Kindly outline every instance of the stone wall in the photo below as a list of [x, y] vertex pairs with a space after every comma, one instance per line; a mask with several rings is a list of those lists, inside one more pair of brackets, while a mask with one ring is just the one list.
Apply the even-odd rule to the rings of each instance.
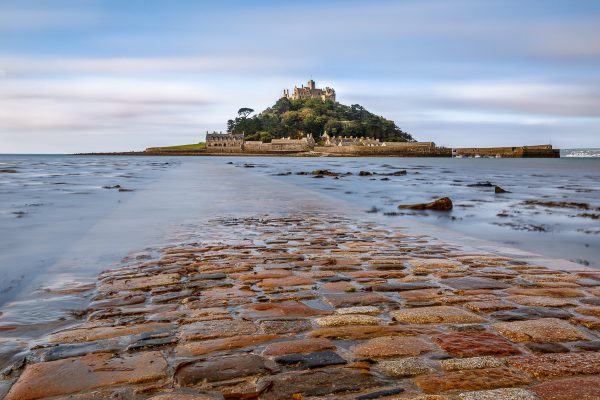
[[332, 147], [318, 146], [314, 148], [315, 152], [330, 154], [338, 156], [393, 156], [416, 157], [451, 157], [451, 149], [444, 148], [417, 146], [400, 146], [396, 147], [392, 146], [342, 146]]
[[553, 149], [551, 145], [539, 145], [537, 146], [526, 146], [504, 147], [476, 148], [456, 148], [451, 151], [454, 156], [475, 157], [475, 156], [488, 157], [515, 158], [556, 158], [560, 157], [560, 150], [556, 149]]

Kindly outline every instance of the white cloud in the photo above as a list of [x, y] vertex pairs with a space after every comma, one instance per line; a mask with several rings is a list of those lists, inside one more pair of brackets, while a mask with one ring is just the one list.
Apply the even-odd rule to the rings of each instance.
[[270, 71], [286, 66], [281, 58], [219, 55], [221, 56], [189, 57], [147, 57], [63, 58], [4, 57], [0, 57], [0, 67], [9, 75], [48, 74], [73, 74], [77, 75], [92, 74], [138, 74], [188, 72], [194, 73], [213, 72], [245, 72], [261, 70]]

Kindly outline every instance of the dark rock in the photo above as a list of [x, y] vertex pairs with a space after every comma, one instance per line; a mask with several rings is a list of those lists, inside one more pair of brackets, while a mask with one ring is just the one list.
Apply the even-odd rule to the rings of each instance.
[[98, 340], [100, 341], [82, 343], [66, 344], [62, 344], [57, 346], [44, 348], [36, 351], [41, 361], [46, 362], [67, 358], [84, 356], [88, 354], [97, 353], [108, 353], [122, 351], [123, 345], [117, 340]]
[[384, 181], [389, 181], [390, 179], [386, 177], [387, 178], [382, 178], [379, 180]]
[[591, 341], [587, 342], [579, 342], [574, 344], [574, 347], [580, 350], [587, 351], [596, 351], [594, 352], [600, 351], [600, 341]]
[[380, 398], [386, 396], [388, 396], [402, 393], [406, 390], [402, 388], [396, 388], [392, 389], [382, 390], [358, 396], [354, 399], [359, 400], [368, 400]]
[[267, 375], [277, 371], [276, 365], [271, 361], [263, 358], [257, 355], [237, 355], [228, 357], [214, 358], [210, 360], [194, 361], [181, 364], [176, 368], [175, 377], [175, 382], [181, 386], [192, 386], [204, 382], [216, 382], [256, 375]]
[[338, 176], [341, 174], [325, 169], [321, 170], [315, 170], [310, 173], [313, 175], [332, 176]]
[[322, 175], [317, 175], [313, 176], [313, 178], [324, 178], [324, 176]]
[[429, 358], [433, 360], [443, 360], [455, 358], [455, 357], [445, 354], [431, 354], [433, 355], [429, 355]]
[[160, 347], [174, 345], [178, 343], [178, 339], [172, 336], [168, 336], [164, 337], [152, 338], [154, 337], [147, 338], [143, 338], [134, 342], [126, 348], [126, 351], [132, 351], [145, 350]]
[[17, 173], [17, 170], [11, 169], [0, 169], [0, 173]]
[[510, 192], [505, 190], [499, 186], [496, 185], [494, 190], [495, 190], [496, 195], [497, 194], [506, 193], [510, 193]]
[[117, 190], [120, 192], [131, 192], [134, 190], [130, 189], [129, 189], [121, 187]]
[[185, 298], [190, 296], [192, 292], [188, 290], [183, 290], [185, 291], [168, 293], [152, 296], [152, 304], [159, 304], [175, 302], [180, 299]]
[[515, 321], [532, 319], [543, 318], [554, 318], [567, 319], [571, 317], [571, 314], [565, 310], [541, 307], [524, 307], [514, 310], [507, 310], [495, 312], [489, 315], [493, 318], [503, 321]]
[[500, 281], [494, 279], [478, 277], [474, 277], [466, 276], [468, 277], [452, 278], [441, 280], [441, 284], [442, 283], [455, 289], [461, 290], [474, 289], [504, 289], [509, 287], [509, 285]]
[[224, 279], [228, 276], [224, 273], [220, 272], [215, 272], [217, 273], [210, 273], [194, 275], [189, 277], [190, 282], [191, 281], [200, 280], [217, 280]]
[[320, 279], [320, 281], [325, 282], [340, 282], [351, 281], [351, 278], [346, 277], [342, 276], [334, 276], [330, 277], [325, 277]]
[[442, 197], [430, 203], [424, 203], [408, 205], [399, 205], [398, 208], [403, 209], [426, 210], [448, 211], [453, 208], [453, 203], [449, 197]]
[[579, 301], [584, 304], [598, 306], [600, 306], [600, 297], [596, 297], [592, 298], [588, 298], [582, 299]]
[[396, 282], [392, 283], [379, 284], [375, 285], [365, 289], [369, 291], [388, 292], [423, 289], [438, 288], [439, 286], [433, 283], [429, 282]]
[[360, 171], [358, 174], [358, 176], [372, 176], [373, 174], [372, 172], [366, 171]]
[[473, 184], [466, 185], [469, 187], [495, 187], [496, 185], [488, 181], [484, 182], [480, 182]]
[[112, 186], [103, 186], [104, 189], [119, 189], [122, 187], [119, 185], [116, 185]]
[[556, 343], [549, 343], [551, 342], [543, 343], [535, 343], [532, 342], [524, 344], [528, 349], [535, 353], [565, 353], [569, 352], [569, 349], [563, 345]]
[[395, 176], [403, 176], [407, 174], [407, 171], [405, 170], [399, 170], [394, 172], [386, 174], [382, 174], [382, 175]]
[[361, 391], [370, 387], [383, 385], [386, 382], [381, 378], [377, 377], [368, 372], [359, 369], [343, 368], [330, 368], [322, 370], [295, 371], [279, 374], [277, 376], [261, 378], [258, 383], [258, 387], [269, 387], [261, 394], [261, 400], [270, 400], [291, 399], [294, 395], [313, 396], [321, 396], [330, 394]]
[[567, 202], [563, 201], [559, 202], [555, 201], [526, 200], [521, 203], [527, 206], [540, 206], [548, 208], [569, 208], [576, 209], [587, 210], [594, 209], [587, 203]]
[[484, 325], [476, 324], [460, 324], [458, 325], [450, 325], [448, 328], [449, 330], [457, 332], [477, 332], [486, 330]]
[[348, 362], [333, 351], [321, 351], [307, 354], [295, 354], [276, 357], [275, 361], [280, 364], [301, 369], [308, 369], [334, 365], [346, 364]]
[[382, 210], [380, 210], [380, 209], [374, 206], [369, 210], [365, 212], [370, 213], [377, 213]]

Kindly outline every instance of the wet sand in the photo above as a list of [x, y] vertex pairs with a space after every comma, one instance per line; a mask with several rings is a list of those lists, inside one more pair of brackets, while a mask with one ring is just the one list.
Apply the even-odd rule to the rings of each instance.
[[203, 187], [221, 189], [205, 193], [202, 211], [180, 224], [161, 245], [141, 247], [93, 280], [48, 285], [46, 297], [76, 296], [83, 305], [47, 332], [27, 337], [28, 325], [0, 324], [0, 396], [9, 399], [251, 399], [511, 399], [600, 398], [600, 271], [562, 260], [549, 260], [536, 255], [457, 235], [443, 229], [402, 225], [380, 216], [361, 213], [349, 205], [326, 203], [331, 199], [313, 192], [291, 192], [292, 185], [281, 183], [277, 190], [262, 191], [273, 184], [273, 178], [249, 179], [246, 173], [209, 163], [203, 173]]

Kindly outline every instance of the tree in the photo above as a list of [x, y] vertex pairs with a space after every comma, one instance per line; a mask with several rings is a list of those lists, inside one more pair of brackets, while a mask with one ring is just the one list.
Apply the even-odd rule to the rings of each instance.
[[242, 118], [247, 118], [250, 114], [254, 112], [254, 110], [250, 108], [245, 107], [238, 109], [238, 115]]
[[275, 138], [292, 137], [297, 138], [306, 133], [312, 134], [317, 141], [324, 132], [332, 136], [372, 137], [384, 141], [414, 141], [411, 135], [403, 131], [392, 121], [371, 113], [361, 106], [356, 104], [349, 106], [331, 101], [314, 98], [304, 100], [298, 99], [289, 99], [284, 97], [277, 100], [275, 104], [256, 115], [250, 116], [255, 110], [246, 107], [239, 110], [236, 118], [227, 122], [229, 132], [238, 133], [245, 133], [247, 140], [261, 140], [265, 142]]

